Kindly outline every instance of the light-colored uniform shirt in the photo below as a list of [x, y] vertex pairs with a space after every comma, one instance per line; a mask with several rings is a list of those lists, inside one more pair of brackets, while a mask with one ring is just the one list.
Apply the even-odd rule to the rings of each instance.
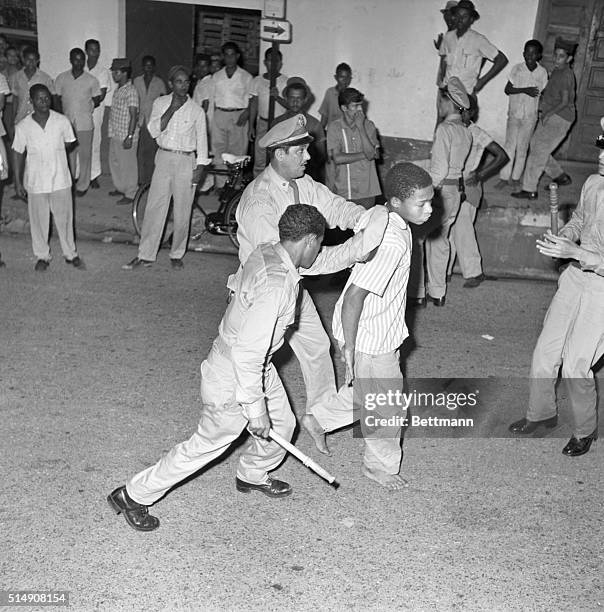
[[58, 75], [55, 81], [55, 90], [57, 95], [61, 96], [61, 102], [63, 110], [63, 114], [71, 121], [73, 126], [76, 131], [90, 131], [94, 128], [92, 115], [94, 110], [94, 103], [92, 98], [101, 95], [99, 83], [96, 77], [84, 71], [78, 78], [74, 78], [72, 71], [68, 70]]
[[38, 69], [29, 80], [23, 68], [12, 75], [9, 82], [12, 94], [18, 98], [18, 105], [15, 120], [15, 124], [34, 111], [30, 99], [29, 89], [35, 84], [42, 84], [46, 86], [52, 95], [56, 94], [53, 80], [49, 75]]
[[[532, 72], [528, 69], [525, 62], [521, 62], [512, 68], [509, 75], [508, 80], [515, 88], [537, 87], [541, 93], [546, 86], [548, 79], [548, 75], [546, 69], [539, 64]], [[523, 93], [521, 94], [510, 94], [509, 99], [508, 116], [517, 119], [536, 120], [539, 106], [539, 96], [533, 97]]]
[[50, 109], [50, 114], [44, 129], [29, 115], [15, 125], [15, 136], [12, 147], [16, 152], [21, 153], [27, 152], [24, 175], [24, 187], [30, 193], [48, 193], [72, 187], [72, 181], [69, 169], [65, 145], [75, 141], [74, 131], [68, 119], [63, 115]]
[[[314, 206], [321, 212], [330, 228], [353, 229], [365, 209], [333, 193], [326, 187], [306, 175], [294, 181], [298, 189], [299, 201], [295, 202], [295, 194], [292, 185], [277, 173], [270, 163], [260, 175], [246, 187], [236, 210], [236, 219], [238, 224], [239, 258], [242, 265], [258, 245], [266, 242], [273, 243], [279, 241], [278, 222], [285, 209], [291, 204], [302, 203]], [[330, 261], [330, 253], [338, 247], [327, 247], [322, 249], [313, 266], [313, 270], [319, 269]]]
[[207, 133], [205, 115], [203, 109], [196, 104], [189, 98], [172, 116], [163, 132], [161, 130], [161, 117], [169, 109], [172, 99], [172, 94], [158, 97], [154, 102], [150, 119], [147, 126], [150, 134], [156, 141], [159, 147], [172, 150], [190, 152], [197, 151], [197, 165], [207, 165], [212, 161], [208, 156]]
[[470, 152], [466, 160], [463, 175], [466, 178], [479, 167], [481, 161], [486, 147], [493, 141], [493, 138], [484, 130], [474, 123], [471, 123], [468, 127], [472, 140]]
[[270, 362], [271, 357], [282, 345], [286, 330], [294, 322], [300, 277], [288, 254], [280, 243], [260, 245], [248, 258], [232, 289], [233, 294], [219, 327], [219, 338], [215, 341], [229, 347], [236, 382], [235, 401], [240, 404], [247, 419], [257, 417], [265, 413], [264, 377], [268, 368], [275, 368]]
[[319, 109], [319, 115], [327, 117], [327, 125], [336, 119], [338, 119], [342, 116], [338, 98], [339, 96], [339, 92], [335, 86], [334, 86], [327, 89]]
[[160, 77], [154, 75], [151, 80], [148, 87], [147, 86], [142, 75], [137, 77], [132, 81], [139, 95], [139, 101], [140, 105], [139, 114], [139, 126], [149, 122], [154, 101], [161, 96], [167, 93], [166, 85]]
[[130, 120], [129, 108], [134, 107], [139, 108], [139, 98], [138, 93], [130, 80], [122, 86], [117, 88], [114, 92], [109, 120], [108, 132], [108, 136], [122, 140], [128, 136], [128, 132]]
[[332, 330], [335, 338], [343, 345], [344, 341], [341, 313], [345, 294], [349, 286], [353, 284], [369, 292], [364, 301], [358, 326], [355, 349], [360, 352], [373, 355], [385, 354], [397, 350], [409, 334], [405, 321], [406, 294], [410, 268], [412, 245], [411, 233], [407, 224], [398, 214], [390, 212], [386, 230], [382, 242], [373, 258], [369, 262], [355, 264], [350, 276], [335, 306], [332, 323]]
[[588, 177], [582, 188], [579, 202], [568, 223], [559, 231], [559, 235], [580, 243], [583, 248], [599, 254], [599, 263], [595, 265], [589, 265], [582, 261], [580, 263], [582, 270], [590, 270], [601, 276], [604, 276], [604, 175], [594, 174]]
[[468, 93], [472, 93], [478, 80], [484, 58], [493, 61], [500, 51], [483, 35], [470, 28], [460, 39], [455, 29], [445, 34], [439, 51], [440, 55], [446, 57], [445, 85], [450, 77], [455, 76], [461, 80]]
[[429, 171], [435, 187], [440, 187], [445, 179], [450, 180], [457, 179], [462, 176], [462, 172], [472, 144], [472, 138], [468, 129], [464, 125], [459, 114], [448, 115], [437, 127], [432, 148]]
[[251, 84], [252, 78], [251, 74], [238, 66], [230, 78], [227, 75], [226, 68], [222, 68], [212, 76], [212, 96], [215, 108], [238, 109], [248, 108], [249, 90]]
[[[381, 190], [376, 169], [375, 160], [364, 159], [355, 162], [344, 164], [335, 164], [335, 191], [348, 199], [365, 198], [381, 195]], [[327, 147], [330, 157], [335, 153], [355, 153], [362, 152], [362, 142], [359, 129], [356, 125], [349, 125], [343, 116], [327, 125]], [[378, 144], [377, 131], [373, 122], [365, 118], [365, 129], [369, 140], [375, 148]]]
[[[270, 80], [265, 78], [261, 74], [252, 79], [249, 91], [249, 97], [258, 97], [258, 117], [268, 121], [269, 110], [270, 88]], [[282, 74], [276, 78], [276, 86], [280, 93], [286, 87], [288, 77]], [[274, 118], [278, 117], [286, 111], [279, 103], [275, 101], [274, 108]]]

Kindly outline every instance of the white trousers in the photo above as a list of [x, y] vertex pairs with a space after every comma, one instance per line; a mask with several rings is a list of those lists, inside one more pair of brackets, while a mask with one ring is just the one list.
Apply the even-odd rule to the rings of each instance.
[[509, 162], [502, 168], [499, 175], [501, 180], [508, 181], [510, 178], [515, 181], [519, 181], [525, 167], [529, 146], [530, 140], [535, 128], [536, 122], [536, 118], [520, 119], [513, 117], [508, 117], [506, 131], [506, 136], [504, 148], [509, 158]]
[[[131, 498], [140, 504], [151, 505], [163, 496], [172, 487], [223, 454], [234, 440], [238, 438], [248, 423], [234, 397], [236, 383], [233, 364], [228, 356], [218, 348], [220, 342], [216, 341], [208, 357], [201, 365], [201, 391], [202, 411], [197, 431], [186, 441], [176, 445], [153, 466], [134, 476], [126, 485], [127, 491]], [[250, 437], [240, 459], [237, 475], [243, 481], [254, 484], [265, 484], [268, 479], [268, 472], [277, 468], [285, 456], [285, 451], [274, 442]], [[270, 363], [265, 374], [265, 392], [267, 408], [273, 429], [287, 440], [291, 439], [296, 422], [280, 379], [274, 366]]]
[[456, 257], [458, 259], [462, 274], [465, 279], [479, 276], [482, 272], [481, 257], [477, 241], [474, 224], [477, 212], [482, 196], [482, 185], [466, 186], [466, 200], [461, 203], [457, 216], [452, 226], [449, 239], [450, 245], [450, 254], [447, 273], [451, 276]]
[[77, 256], [73, 226], [73, 204], [71, 188], [67, 188], [48, 193], [28, 193], [28, 208], [33, 251], [36, 258], [47, 261], [50, 259], [49, 237], [50, 221], [50, 213], [52, 213], [64, 257], [69, 260]]
[[101, 159], [101, 151], [102, 129], [105, 105], [100, 106], [95, 108], [93, 112], [93, 120], [94, 128], [92, 142], [92, 149], [90, 177], [91, 181], [97, 178], [102, 174]]

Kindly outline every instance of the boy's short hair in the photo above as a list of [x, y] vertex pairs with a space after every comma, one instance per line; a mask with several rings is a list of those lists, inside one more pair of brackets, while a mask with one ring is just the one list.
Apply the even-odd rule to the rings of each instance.
[[336, 66], [336, 74], [339, 72], [346, 71], [351, 73], [352, 71], [351, 67], [347, 64], [347, 63], [343, 62]]
[[384, 194], [387, 199], [395, 197], [403, 201], [409, 198], [416, 190], [425, 188], [432, 185], [432, 179], [428, 172], [422, 168], [410, 162], [403, 162], [393, 165], [386, 175], [384, 182]]
[[526, 42], [524, 46], [524, 50], [525, 50], [529, 47], [534, 47], [541, 56], [543, 53], [543, 46], [541, 42], [539, 40], [535, 39], [531, 39]]
[[150, 55], [144, 55], [141, 61], [141, 65], [144, 65], [145, 63], [150, 61], [151, 62], [155, 65], [156, 65], [156, 60], [154, 56]]
[[70, 60], [74, 55], [81, 55], [85, 56], [85, 53], [83, 49], [79, 48], [72, 48], [69, 53]]
[[85, 47], [83, 47], [87, 50], [91, 45], [95, 44], [99, 46], [100, 48], [100, 44], [98, 40], [94, 39], [89, 39], [85, 41]]
[[316, 207], [306, 204], [295, 204], [287, 207], [278, 222], [279, 235], [280, 241], [289, 241], [296, 242], [310, 234], [318, 237], [322, 237], [325, 231], [326, 223], [325, 219]]
[[233, 51], [241, 56], [241, 52], [239, 46], [234, 42], [230, 41], [225, 43], [224, 43], [221, 48], [222, 53], [229, 49], [233, 50]]
[[577, 48], [577, 43], [573, 41], [566, 40], [560, 37], [556, 37], [554, 45], [554, 49], [561, 49], [565, 51], [569, 56], [574, 56]]
[[341, 91], [338, 96], [338, 104], [341, 106], [347, 106], [351, 103], [360, 103], [364, 101], [364, 96], [361, 92], [354, 88], [349, 87]]
[[[264, 59], [266, 60], [271, 56], [273, 52], [273, 47], [268, 47], [270, 48], [267, 48], [264, 54]], [[283, 56], [281, 51], [277, 49], [276, 48], [275, 53], [281, 60]]]

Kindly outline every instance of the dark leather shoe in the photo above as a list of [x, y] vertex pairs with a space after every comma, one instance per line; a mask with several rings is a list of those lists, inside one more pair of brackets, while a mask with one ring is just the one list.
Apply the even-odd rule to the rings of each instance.
[[175, 259], [171, 258], [170, 260], [171, 266], [174, 269], [182, 269], [184, 266], [182, 259]]
[[511, 433], [518, 434], [530, 434], [536, 431], [539, 427], [552, 428], [556, 427], [558, 422], [558, 415], [539, 421], [531, 421], [525, 418], [523, 418], [511, 424], [508, 429]]
[[79, 256], [77, 256], [70, 260], [66, 259], [66, 263], [71, 265], [76, 268], [82, 267], [83, 266], [83, 262]]
[[563, 186], [568, 185], [572, 183], [572, 179], [568, 174], [564, 173], [553, 179], [553, 181], [559, 185], [559, 186]]
[[116, 189], [115, 189], [109, 192], [109, 194], [110, 196], [115, 197], [119, 196], [123, 196], [124, 194]]
[[290, 484], [276, 479], [271, 479], [269, 476], [268, 483], [260, 485], [248, 483], [236, 477], [236, 490], [243, 493], [249, 493], [254, 490], [256, 490], [270, 497], [284, 497], [290, 495], [292, 492], [292, 488]]
[[122, 513], [127, 523], [134, 529], [140, 531], [151, 531], [157, 529], [160, 523], [158, 519], [148, 513], [148, 507], [138, 503], [131, 499], [126, 490], [125, 485], [114, 490], [107, 498], [109, 505], [118, 515]]
[[36, 262], [35, 267], [34, 266], [35, 271], [42, 272], [46, 271], [49, 266], [49, 262], [41, 259]]
[[116, 201], [117, 206], [118, 205], [128, 205], [132, 204], [133, 200], [133, 198], [129, 198], [125, 196]]
[[100, 187], [100, 186], [97, 179], [93, 179], [90, 183], [90, 188], [95, 189], [99, 189]]
[[518, 199], [528, 199], [533, 200], [538, 198], [538, 193], [536, 192], [531, 192], [523, 190], [520, 191], [511, 193], [511, 196]]
[[429, 295], [427, 297], [429, 301], [431, 301], [434, 305], [438, 307], [442, 307], [444, 306], [446, 301], [446, 297], [444, 296], [440, 298], [435, 298]]
[[82, 197], [87, 194], [87, 190], [76, 190], [76, 196], [81, 197]]
[[471, 277], [466, 280], [463, 285], [464, 288], [474, 288], [479, 286], [482, 282], [487, 281], [492, 281], [497, 280], [497, 277], [482, 273], [475, 277]]
[[588, 436], [581, 438], [572, 437], [562, 451], [564, 455], [573, 457], [582, 455], [588, 452], [590, 449], [592, 442], [596, 440], [598, 436], [597, 430], [595, 430]]
[[410, 307], [417, 308], [425, 308], [426, 306], [426, 298], [408, 298], [407, 303]]
[[131, 270], [137, 268], [141, 266], [145, 267], [149, 267], [153, 265], [153, 262], [136, 257], [126, 264], [122, 265], [122, 269], [127, 270]]

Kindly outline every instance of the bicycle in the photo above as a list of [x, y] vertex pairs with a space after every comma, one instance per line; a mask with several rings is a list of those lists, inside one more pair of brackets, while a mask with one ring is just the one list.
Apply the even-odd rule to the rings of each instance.
[[[219, 189], [218, 197], [219, 201], [219, 209], [214, 212], [206, 212], [199, 201], [199, 196], [208, 194], [201, 191], [202, 184], [197, 186], [191, 211], [196, 208], [203, 214], [206, 231], [216, 235], [227, 235], [235, 247], [240, 247], [237, 238], [237, 224], [235, 218], [236, 209], [244, 189], [251, 179], [245, 175], [244, 170], [249, 163], [251, 156], [237, 156], [227, 153], [223, 153], [222, 158], [226, 165], [226, 169], [210, 167], [209, 174], [216, 176], [226, 176], [227, 180], [223, 187]], [[141, 233], [146, 205], [150, 187], [150, 182], [140, 186], [135, 195], [132, 206], [132, 220], [136, 234], [140, 237]], [[172, 204], [171, 202], [166, 222], [166, 228], [170, 221], [170, 215]]]

